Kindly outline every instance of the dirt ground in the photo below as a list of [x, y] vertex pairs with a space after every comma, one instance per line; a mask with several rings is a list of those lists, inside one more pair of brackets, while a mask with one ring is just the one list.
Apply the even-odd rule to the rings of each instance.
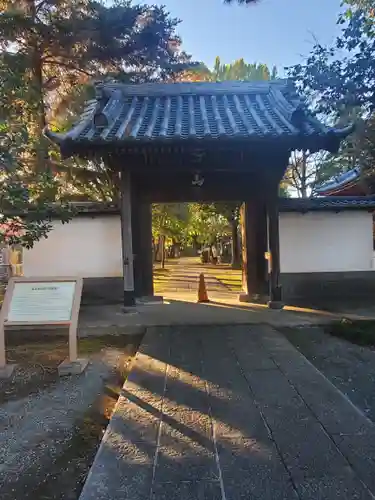
[[107, 336], [81, 339], [79, 345], [80, 356], [89, 358], [90, 362], [85, 372], [79, 376], [59, 378], [56, 367], [67, 355], [68, 346], [64, 338], [44, 338], [36, 340], [16, 340], [7, 345], [8, 361], [18, 364], [13, 379], [0, 381], [0, 500], [21, 500], [25, 499], [52, 500], [74, 500], [78, 498], [117, 399], [131, 362], [141, 340], [141, 336]]

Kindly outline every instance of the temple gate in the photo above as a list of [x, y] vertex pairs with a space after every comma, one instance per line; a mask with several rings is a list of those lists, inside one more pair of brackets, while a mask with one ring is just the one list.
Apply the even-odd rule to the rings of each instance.
[[[110, 169], [118, 173], [121, 193], [122, 239], [124, 279], [124, 305], [133, 305], [136, 297], [153, 294], [152, 274], [151, 231], [151, 203], [160, 202], [205, 201], [243, 201], [243, 225], [244, 259], [242, 300], [258, 300], [268, 296], [270, 307], [282, 308], [282, 290], [279, 282], [280, 272], [278, 187], [287, 167], [291, 151], [296, 149], [315, 151], [322, 149], [332, 152], [337, 152], [341, 140], [352, 131], [351, 127], [340, 130], [327, 128], [310, 114], [299, 98], [290, 82], [282, 80], [268, 82], [176, 83], [159, 83], [132, 85], [113, 83], [96, 84], [96, 99], [88, 103], [84, 113], [74, 127], [64, 135], [46, 129], [46, 135], [60, 146], [63, 157], [77, 155], [87, 159], [100, 157]], [[270, 267], [265, 258], [266, 252], [270, 257]]]

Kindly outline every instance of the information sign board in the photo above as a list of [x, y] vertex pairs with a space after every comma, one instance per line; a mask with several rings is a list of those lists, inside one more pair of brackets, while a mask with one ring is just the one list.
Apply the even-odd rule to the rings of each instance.
[[9, 281], [0, 314], [0, 370], [10, 372], [6, 369], [5, 336], [5, 328], [12, 327], [62, 326], [69, 327], [69, 363], [77, 363], [77, 333], [78, 319], [83, 283], [81, 278], [74, 277], [64, 278], [55, 277], [47, 278], [34, 278], [14, 277]]

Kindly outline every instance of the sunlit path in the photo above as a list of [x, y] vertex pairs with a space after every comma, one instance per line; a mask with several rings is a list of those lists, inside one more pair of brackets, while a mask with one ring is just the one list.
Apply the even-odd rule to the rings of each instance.
[[363, 445], [373, 441], [375, 426], [356, 408], [280, 334], [269, 326], [216, 327], [178, 327], [149, 330], [134, 367], [126, 383], [80, 500], [150, 499], [155, 500], [224, 500], [257, 499], [262, 500], [317, 499], [334, 500], [372, 499], [375, 489], [372, 464], [375, 454], [373, 448]]

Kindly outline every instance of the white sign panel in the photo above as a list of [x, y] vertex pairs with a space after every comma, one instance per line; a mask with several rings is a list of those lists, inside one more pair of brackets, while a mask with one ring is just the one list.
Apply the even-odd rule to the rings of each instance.
[[15, 322], [28, 322], [36, 324], [41, 323], [70, 321], [72, 316], [72, 309], [75, 292], [76, 281], [57, 282], [47, 282], [15, 282], [12, 296], [6, 320], [8, 323]]

